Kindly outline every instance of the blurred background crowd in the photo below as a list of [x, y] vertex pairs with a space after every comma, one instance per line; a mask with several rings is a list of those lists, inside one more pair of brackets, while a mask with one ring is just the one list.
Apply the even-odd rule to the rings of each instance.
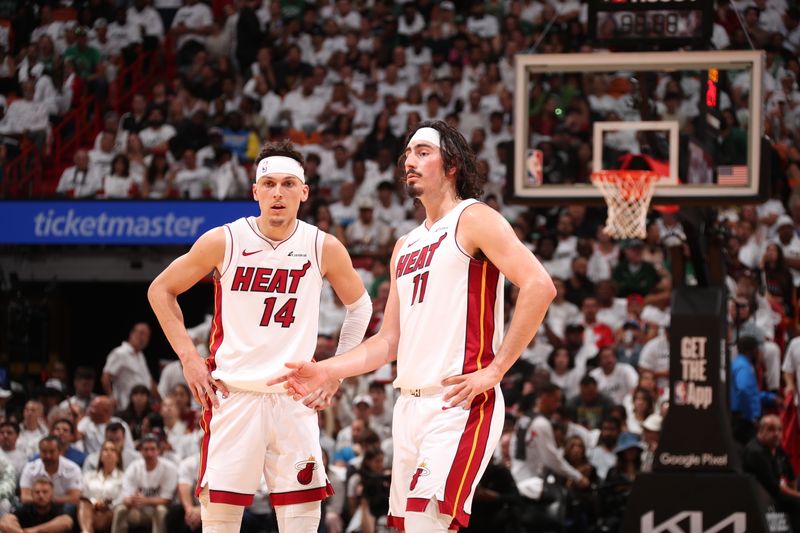
[[[265, 1], [93, 0], [60, 4], [28, 2], [0, 6], [10, 24], [0, 26], [0, 155], [5, 163], [32, 144], [46, 157], [54, 148], [54, 125], [84, 100], [93, 99], [97, 132], [71, 152], [42, 193], [66, 198], [249, 199], [252, 160], [265, 140], [291, 138], [304, 155], [311, 196], [299, 216], [338, 237], [349, 249], [373, 299], [374, 314], [368, 335], [379, 329], [388, 292], [387, 258], [395, 239], [422, 222], [425, 212], [398, 188], [396, 162], [406, 130], [422, 120], [443, 119], [459, 128], [474, 148], [486, 179], [484, 201], [501, 212], [554, 278], [558, 293], [537, 336], [502, 382], [508, 412], [503, 440], [475, 495], [470, 531], [616, 531], [634, 478], [650, 468], [668, 403], [670, 263], [661, 239], [682, 224], [673, 209], [651, 210], [646, 240], [613, 241], [602, 232], [604, 210], [577, 206], [532, 209], [504, 202], [512, 133], [515, 53], [593, 51], [587, 36], [586, 4], [576, 0], [478, 1]], [[193, 497], [199, 458], [198, 410], [186, 388], [178, 362], [154, 364], [173, 355], [148, 351], [151, 324], [137, 323], [101, 367], [79, 366], [73, 353], [55, 361], [36, 379], [5, 380], [0, 395], [0, 506], [2, 531], [45, 518], [61, 530], [118, 531], [153, 524], [153, 531], [199, 531], [198, 502]], [[794, 412], [800, 371], [797, 288], [800, 283], [800, 88], [800, 11], [788, 0], [716, 0], [713, 46], [718, 49], [766, 49], [765, 128], [773, 145], [772, 198], [760, 205], [722, 209], [730, 299], [731, 393], [733, 427], [747, 469], [796, 521], [800, 501], [796, 486], [799, 447], [786, 445], [799, 433]], [[391, 461], [392, 368], [344, 382], [333, 406], [320, 413], [323, 447], [336, 496], [325, 502], [321, 532], [384, 530]], [[555, 76], [536, 80], [531, 105], [531, 130], [544, 156], [544, 175], [549, 182], [587, 182], [593, 158], [585, 127], [591, 117], [626, 113], [611, 78]], [[690, 80], [664, 80], [655, 98], [658, 118], [678, 118], [682, 128], [691, 128], [699, 90]], [[332, 356], [345, 310], [328, 286], [324, 288], [316, 359]], [[243, 531], [272, 531], [267, 486], [247, 513]], [[721, 87], [730, 110], [720, 143], [741, 144], [736, 111], [742, 88]], [[165, 74], [119, 102], [135, 62], [144, 69]], [[199, 349], [206, 353], [211, 317], [191, 330]], [[514, 312], [515, 288], [506, 286], [506, 318]]]

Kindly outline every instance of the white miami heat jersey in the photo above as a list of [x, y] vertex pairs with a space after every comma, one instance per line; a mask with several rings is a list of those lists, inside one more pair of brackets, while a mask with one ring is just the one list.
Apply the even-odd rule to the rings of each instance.
[[266, 386], [267, 379], [286, 371], [284, 364], [290, 361], [310, 361], [315, 353], [318, 325], [320, 294], [322, 286], [320, 267], [324, 234], [315, 227], [298, 220], [295, 231], [286, 240], [276, 243], [270, 241], [258, 230], [255, 217], [247, 217], [225, 225], [226, 247], [221, 274], [215, 280], [215, 312], [212, 328], [208, 364], [212, 370], [212, 376], [237, 389], [261, 392], [283, 392], [283, 385]]
[[502, 339], [503, 325], [503, 276], [491, 262], [470, 257], [461, 249], [456, 240], [459, 219], [464, 209], [477, 201], [465, 199], [428, 229], [424, 224], [408, 233], [396, 259], [396, 273], [400, 310], [400, 338], [397, 361], [397, 376], [393, 386], [400, 388], [415, 389], [439, 387], [443, 379], [450, 376], [473, 372], [487, 366], [493, 359]]

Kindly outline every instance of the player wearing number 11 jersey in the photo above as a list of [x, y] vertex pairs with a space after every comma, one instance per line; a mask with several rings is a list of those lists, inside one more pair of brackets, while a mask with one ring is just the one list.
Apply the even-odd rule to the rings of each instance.
[[[317, 532], [320, 516], [320, 501], [332, 493], [322, 462], [316, 410], [327, 406], [339, 383], [336, 379], [328, 380], [298, 403], [287, 397], [280, 385], [267, 386], [267, 381], [283, 372], [285, 363], [310, 361], [315, 352], [321, 288], [325, 277], [347, 309], [337, 353], [353, 348], [362, 339], [371, 315], [371, 302], [344, 246], [335, 238], [296, 218], [300, 203], [308, 198], [301, 155], [287, 142], [267, 145], [258, 157], [253, 195], [260, 208], [260, 216], [243, 218], [214, 229], [201, 236], [189, 252], [174, 261], [151, 285], [149, 299], [171, 345], [181, 360], [188, 385], [204, 409], [201, 425], [204, 431], [198, 485], [204, 533], [238, 533], [244, 506], [250, 505], [264, 473], [281, 532]], [[176, 297], [213, 270], [215, 285], [215, 313], [210, 342], [210, 357], [203, 363], [185, 329]]]
[[[400, 160], [408, 193], [422, 202], [427, 214], [423, 224], [398, 240], [391, 261], [391, 284], [380, 332], [349, 352], [323, 363], [295, 362], [287, 364], [293, 371], [273, 382], [286, 381], [286, 389], [297, 399], [329, 379], [366, 373], [397, 357], [397, 377], [393, 385], [401, 390], [393, 414], [393, 459], [388, 522], [391, 527], [415, 533], [442, 532], [467, 526], [475, 489], [501, 435], [504, 411], [499, 382], [539, 328], [556, 290], [545, 270], [514, 234], [509, 224], [495, 211], [475, 199], [481, 194], [475, 156], [461, 133], [442, 121], [420, 123], [409, 135]], [[503, 277], [520, 288], [513, 317], [503, 339]]]

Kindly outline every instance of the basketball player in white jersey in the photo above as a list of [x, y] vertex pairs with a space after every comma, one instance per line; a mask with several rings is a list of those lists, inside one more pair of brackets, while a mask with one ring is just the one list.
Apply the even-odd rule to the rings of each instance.
[[[201, 425], [205, 433], [202, 444], [198, 488], [204, 533], [238, 533], [244, 507], [250, 505], [264, 473], [281, 533], [316, 532], [320, 519], [320, 502], [332, 493], [322, 463], [316, 408], [326, 408], [339, 380], [329, 379], [299, 403], [286, 396], [283, 386], [267, 386], [267, 380], [284, 372], [286, 363], [312, 360], [316, 345], [320, 294], [325, 277], [348, 310], [340, 335], [338, 352], [354, 347], [362, 340], [371, 315], [371, 302], [346, 250], [336, 238], [296, 219], [300, 203], [308, 198], [309, 189], [305, 182], [302, 155], [285, 142], [266, 145], [258, 158], [253, 196], [260, 206], [260, 216], [243, 218], [204, 233], [187, 253], [174, 261], [153, 282], [147, 295], [169, 341], [180, 358], [189, 388], [204, 408]], [[203, 362], [186, 330], [177, 297], [211, 272], [215, 275], [215, 310], [208, 359]]]
[[[408, 193], [422, 202], [427, 213], [424, 223], [398, 240], [391, 259], [391, 287], [381, 330], [356, 348], [334, 359], [320, 363], [293, 362], [286, 365], [293, 370], [270, 384], [284, 380], [288, 392], [297, 400], [330, 378], [342, 378], [369, 372], [397, 358], [397, 377], [393, 385], [401, 390], [393, 416], [394, 451], [390, 497], [389, 525], [397, 529], [420, 533], [457, 529], [468, 524], [474, 490], [500, 438], [504, 417], [504, 404], [498, 383], [536, 333], [555, 294], [554, 284], [537, 259], [528, 251], [499, 213], [474, 199], [481, 194], [475, 157], [462, 135], [442, 121], [421, 123], [409, 136], [401, 161]], [[504, 277], [520, 288], [514, 315], [503, 340], [503, 297]]]

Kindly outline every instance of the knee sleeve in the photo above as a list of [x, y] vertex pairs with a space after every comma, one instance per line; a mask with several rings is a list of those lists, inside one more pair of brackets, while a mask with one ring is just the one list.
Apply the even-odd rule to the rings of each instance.
[[203, 525], [203, 530], [212, 533], [238, 533], [240, 526], [242, 517], [244, 510], [243, 506], [218, 503], [211, 502], [208, 494], [208, 488], [204, 487], [200, 495], [199, 499], [201, 503], [201, 518]]
[[439, 513], [437, 501], [433, 500], [428, 503], [424, 512], [406, 512], [404, 519], [405, 531], [409, 533], [431, 533], [435, 532], [444, 533], [449, 531], [449, 527], [452, 521], [451, 517]]
[[319, 526], [321, 515], [321, 506], [319, 501], [310, 502], [288, 505], [282, 505], [274, 507], [280, 533], [316, 533]]

